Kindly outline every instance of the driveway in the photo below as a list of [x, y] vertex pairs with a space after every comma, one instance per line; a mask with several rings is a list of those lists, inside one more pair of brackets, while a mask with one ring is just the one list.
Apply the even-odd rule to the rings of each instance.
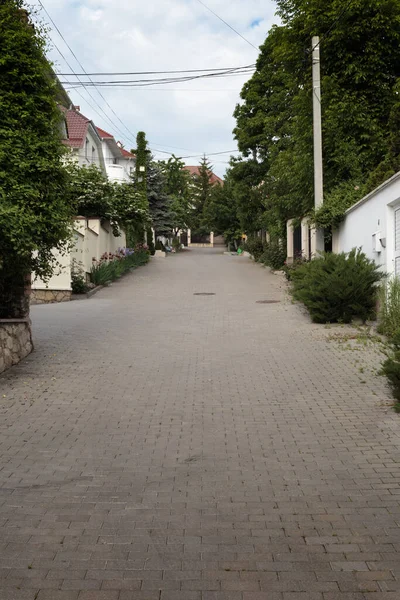
[[281, 278], [246, 259], [208, 250], [194, 250], [152, 262], [88, 300], [32, 308], [36, 352], [0, 378], [0, 600], [396, 600], [400, 599], [400, 417], [391, 411], [384, 379], [376, 374], [381, 359], [376, 342], [346, 328], [315, 326], [287, 296]]

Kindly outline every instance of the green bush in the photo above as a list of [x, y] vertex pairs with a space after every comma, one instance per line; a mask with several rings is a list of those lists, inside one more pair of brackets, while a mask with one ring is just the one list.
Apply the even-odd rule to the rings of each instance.
[[84, 294], [88, 291], [88, 287], [86, 281], [85, 274], [82, 265], [77, 263], [76, 261], [73, 261], [71, 271], [71, 286], [73, 294]]
[[264, 246], [262, 241], [261, 238], [257, 237], [248, 237], [248, 238], [245, 245], [245, 250], [251, 254], [256, 261], [258, 261], [263, 253], [264, 251]]
[[379, 296], [379, 319], [378, 332], [390, 337], [400, 330], [400, 278], [394, 277], [389, 280], [387, 280], [381, 288]]
[[348, 254], [322, 253], [321, 257], [303, 265], [292, 272], [292, 292], [295, 299], [304, 303], [309, 311], [313, 321], [319, 323], [339, 322], [350, 323], [354, 317], [361, 318], [364, 322], [375, 315], [378, 289], [378, 284], [385, 275], [379, 271], [379, 266], [369, 259], [360, 250], [355, 248]]
[[393, 335], [391, 342], [392, 348], [387, 358], [382, 365], [382, 374], [388, 378], [390, 387], [392, 391], [393, 395], [396, 400], [395, 408], [396, 412], [400, 412], [400, 328]]
[[273, 242], [264, 246], [264, 251], [259, 260], [261, 262], [270, 267], [274, 270], [281, 270], [284, 266], [286, 259], [286, 250], [281, 243], [277, 242]]
[[161, 240], [157, 240], [155, 246], [155, 250], [160, 250], [165, 252], [165, 247], [162, 241]]
[[174, 237], [172, 241], [172, 246], [175, 251], [178, 252], [181, 250], [181, 243], [178, 237]]
[[292, 263], [289, 264], [285, 263], [282, 270], [284, 271], [287, 280], [290, 281], [292, 280], [292, 275], [294, 271], [298, 269], [305, 264], [309, 262], [309, 259], [303, 257], [299, 257], [294, 259]]
[[147, 231], [147, 243], [149, 251], [152, 256], [154, 256], [155, 252], [155, 246], [153, 240], [153, 232], [151, 228], [148, 228]]

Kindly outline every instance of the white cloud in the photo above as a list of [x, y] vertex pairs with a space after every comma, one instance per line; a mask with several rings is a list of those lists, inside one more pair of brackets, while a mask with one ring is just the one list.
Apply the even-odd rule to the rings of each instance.
[[[195, 0], [84, 0], [73, 2], [69, 0], [42, 0], [43, 4], [84, 67], [89, 72], [114, 72], [233, 67], [254, 63], [258, 54], [255, 50]], [[170, 146], [182, 148], [177, 154], [209, 153], [234, 149], [236, 145], [232, 135], [234, 124], [232, 114], [239, 97], [240, 90], [247, 77], [242, 76], [172, 84], [154, 89], [102, 89], [102, 93], [131, 134], [122, 125], [94, 89], [90, 90], [92, 95], [114, 123], [95, 113], [100, 110], [84, 90], [80, 90], [85, 100], [74, 90], [69, 91], [73, 102], [80, 105], [83, 113], [124, 142], [128, 148], [132, 147], [137, 130], [144, 130], [153, 147], [167, 151], [175, 151]], [[207, 5], [257, 47], [262, 43], [269, 28], [277, 21], [274, 0], [204, 0]], [[77, 73], [81, 69], [53, 27], [50, 36]], [[70, 71], [62, 58], [54, 48], [49, 55], [62, 73]], [[229, 155], [215, 156], [215, 171], [220, 174], [224, 172]], [[197, 163], [197, 159], [188, 159], [187, 163]], [[160, 158], [164, 155], [155, 153]]]

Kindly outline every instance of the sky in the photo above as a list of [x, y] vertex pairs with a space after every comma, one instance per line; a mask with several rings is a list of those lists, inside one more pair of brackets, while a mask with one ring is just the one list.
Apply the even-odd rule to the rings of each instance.
[[[40, 10], [40, 19], [49, 25], [49, 55], [58, 73], [82, 72], [78, 59], [88, 73], [155, 71], [236, 67], [254, 64], [258, 55], [258, 48], [273, 24], [278, 22], [275, 2], [271, 0], [33, 0], [29, 3]], [[239, 98], [241, 88], [250, 75], [242, 75], [233, 77], [186, 82], [143, 88], [100, 88], [103, 99], [95, 88], [89, 88], [89, 92], [82, 88], [68, 90], [73, 104], [79, 105], [82, 113], [123, 143], [128, 150], [135, 147], [135, 137], [139, 130], [145, 131], [150, 146], [156, 159], [168, 159], [168, 152], [185, 158], [186, 164], [198, 164], [202, 153], [227, 152], [210, 157], [215, 172], [221, 176], [225, 173], [231, 151], [237, 148], [232, 132], [235, 122], [232, 115]], [[211, 13], [201, 2], [208, 6], [252, 44], [254, 48]], [[62, 34], [62, 39], [42, 7], [40, 1]], [[66, 43], [70, 46], [76, 57], [72, 55]]]

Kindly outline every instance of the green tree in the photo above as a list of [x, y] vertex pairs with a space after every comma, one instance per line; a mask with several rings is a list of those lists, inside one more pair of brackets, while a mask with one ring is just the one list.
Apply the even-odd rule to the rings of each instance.
[[190, 195], [190, 178], [189, 174], [184, 168], [184, 162], [173, 155], [168, 161], [160, 161], [159, 163], [164, 174], [166, 182], [165, 187], [166, 192], [171, 200], [170, 211], [171, 209], [171, 218], [173, 225], [173, 232], [175, 236], [181, 230], [187, 230], [190, 226], [190, 216], [191, 212]]
[[333, 0], [328, 5], [320, 0], [276, 0], [282, 24], [271, 29], [262, 47], [254, 75], [242, 90], [242, 103], [235, 109], [236, 127], [234, 133], [246, 161], [256, 163], [254, 180], [250, 188], [259, 185], [263, 186], [264, 221], [268, 228], [283, 232], [286, 219], [309, 214], [313, 206], [313, 172], [311, 36], [321, 34], [321, 65], [322, 75], [325, 202], [337, 206], [340, 193], [347, 208], [355, 196], [344, 191], [357, 189], [360, 197], [400, 164], [397, 136], [390, 135], [390, 130], [399, 118], [398, 79], [400, 72], [400, 3], [396, 0], [354, 0], [344, 9], [342, 0]]
[[213, 187], [203, 209], [202, 221], [205, 227], [208, 231], [212, 231], [217, 235], [223, 235], [226, 244], [233, 244], [237, 246], [240, 239], [242, 231], [237, 213], [237, 206], [234, 191], [234, 184], [228, 170], [227, 176], [224, 181], [224, 185], [217, 185]]
[[171, 200], [167, 193], [167, 183], [161, 166], [153, 160], [148, 160], [146, 168], [147, 176], [147, 195], [149, 206], [149, 210], [152, 223], [156, 235], [162, 235], [169, 236], [173, 228]]
[[[11, 281], [19, 280], [32, 271], [45, 278], [51, 275], [54, 265], [52, 249], [64, 249], [71, 236], [71, 220], [75, 207], [69, 203], [65, 193], [67, 174], [63, 165], [65, 150], [61, 140], [62, 116], [57, 104], [57, 87], [51, 69], [45, 57], [45, 43], [41, 30], [30, 23], [22, 0], [4, 0], [0, 5], [0, 34], [2, 50], [0, 58], [0, 104], [1, 108], [0, 131], [0, 279], [4, 280], [11, 274]], [[4, 287], [0, 282], [0, 294]]]
[[210, 196], [213, 186], [211, 181], [212, 171], [212, 167], [206, 155], [204, 155], [200, 163], [197, 176], [193, 180], [191, 187], [191, 206], [192, 204], [191, 225], [193, 230], [198, 233], [208, 233], [202, 222], [204, 208]]
[[76, 209], [76, 215], [99, 218], [110, 223], [113, 229], [114, 235], [119, 235], [121, 229], [127, 230], [131, 227], [144, 227], [149, 221], [148, 205], [143, 193], [137, 191], [133, 183], [121, 183], [111, 182], [96, 165], [80, 166], [74, 162], [69, 162], [67, 169], [69, 176], [67, 191], [70, 202]]

